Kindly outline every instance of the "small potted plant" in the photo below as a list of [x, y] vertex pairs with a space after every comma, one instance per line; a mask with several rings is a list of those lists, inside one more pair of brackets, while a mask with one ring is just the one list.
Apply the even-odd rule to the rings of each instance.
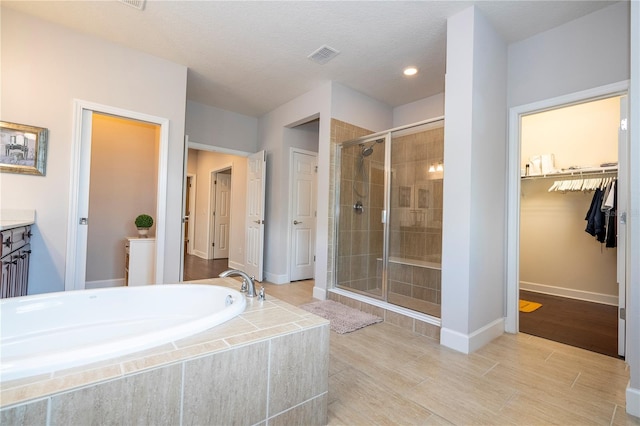
[[149, 229], [153, 224], [153, 219], [150, 215], [146, 214], [142, 214], [137, 216], [135, 220], [135, 224], [138, 230], [138, 233], [141, 237], [146, 238]]

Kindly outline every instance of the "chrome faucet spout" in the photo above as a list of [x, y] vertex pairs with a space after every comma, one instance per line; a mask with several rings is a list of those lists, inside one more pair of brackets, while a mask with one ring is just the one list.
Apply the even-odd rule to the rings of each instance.
[[223, 277], [238, 276], [242, 277], [243, 282], [247, 284], [247, 292], [246, 297], [254, 297], [258, 296], [257, 291], [256, 293], [254, 279], [244, 272], [239, 270], [229, 269], [219, 274], [219, 277]]

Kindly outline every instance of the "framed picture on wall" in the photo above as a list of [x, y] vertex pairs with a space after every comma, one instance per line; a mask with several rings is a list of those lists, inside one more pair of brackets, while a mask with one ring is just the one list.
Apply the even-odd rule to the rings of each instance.
[[429, 189], [425, 186], [421, 185], [416, 185], [416, 196], [415, 194], [416, 202], [416, 207], [419, 209], [428, 209], [430, 206], [430, 199], [431, 197]]
[[46, 160], [48, 129], [39, 127], [0, 121], [0, 172], [9, 173], [31, 174], [44, 176]]
[[405, 207], [407, 208], [411, 207], [412, 195], [412, 188], [409, 186], [400, 186], [398, 192], [398, 207]]

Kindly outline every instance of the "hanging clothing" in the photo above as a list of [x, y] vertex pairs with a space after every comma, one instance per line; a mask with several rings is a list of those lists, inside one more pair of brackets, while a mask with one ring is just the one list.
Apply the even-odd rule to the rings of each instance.
[[605, 202], [604, 206], [607, 207], [606, 216], [607, 216], [606, 237], [606, 248], [613, 248], [617, 246], [617, 210], [617, 185], [615, 180], [611, 185], [610, 193]]
[[585, 231], [596, 238], [600, 242], [604, 242], [606, 238], [606, 228], [605, 215], [601, 208], [602, 203], [603, 191], [599, 188], [597, 188], [594, 193], [590, 207], [586, 215], [585, 220], [587, 220], [587, 225]]
[[616, 210], [617, 202], [617, 189], [616, 180], [606, 184], [604, 188], [597, 188], [594, 193], [590, 207], [585, 217], [587, 224], [585, 231], [596, 238], [598, 242], [605, 243], [607, 248], [613, 248], [617, 246], [617, 223], [616, 218], [617, 214]]

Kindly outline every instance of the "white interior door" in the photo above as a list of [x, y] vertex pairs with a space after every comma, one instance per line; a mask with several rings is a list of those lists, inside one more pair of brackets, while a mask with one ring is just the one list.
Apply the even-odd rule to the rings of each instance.
[[189, 136], [185, 135], [184, 139], [183, 156], [183, 168], [184, 172], [182, 200], [183, 204], [182, 215], [181, 241], [185, 241], [185, 248], [180, 251], [180, 263], [179, 276], [181, 281], [184, 281], [184, 268], [185, 256], [190, 253], [190, 241], [193, 241], [191, 235], [194, 225], [191, 219], [191, 197], [193, 194], [191, 191], [192, 179], [196, 179], [193, 175], [189, 176], [187, 173], [188, 167], [189, 145]]
[[248, 156], [247, 169], [247, 205], [246, 228], [246, 241], [245, 272], [259, 281], [263, 281], [264, 238], [264, 221], [266, 162], [266, 151], [262, 151]]
[[80, 290], [85, 288], [86, 274], [87, 248], [89, 209], [90, 170], [91, 156], [91, 144], [93, 112], [92, 110], [81, 108], [80, 139], [80, 145], [76, 147], [80, 150], [76, 153], [78, 159], [77, 166], [78, 173], [77, 175], [78, 191], [76, 192], [77, 200], [77, 207], [76, 212], [70, 212], [76, 216], [72, 218], [73, 228], [69, 231], [75, 231], [75, 241], [74, 262], [68, 262], [67, 265], [73, 265], [73, 270], [72, 274], [67, 273], [67, 278], [65, 284], [65, 290]]
[[230, 215], [231, 189], [231, 174], [227, 173], [216, 173], [215, 186], [215, 208], [214, 213], [214, 235], [213, 258], [218, 259], [229, 258], [229, 252]]
[[628, 179], [627, 181], [628, 171], [627, 167], [628, 159], [628, 96], [625, 95], [620, 98], [620, 123], [618, 141], [618, 165], [617, 198], [617, 269], [618, 295], [618, 356], [625, 356], [626, 328], [626, 237], [627, 232], [626, 221], [627, 203]]
[[299, 152], [292, 151], [291, 184], [291, 205], [292, 217], [290, 225], [291, 244], [290, 263], [290, 281], [294, 281], [314, 278], [315, 250], [316, 210], [316, 156]]
[[186, 254], [192, 254], [194, 250], [193, 247], [194, 241], [195, 219], [196, 182], [196, 175], [188, 175], [187, 188], [187, 197], [185, 217], [184, 216], [186, 227], [187, 249]]

